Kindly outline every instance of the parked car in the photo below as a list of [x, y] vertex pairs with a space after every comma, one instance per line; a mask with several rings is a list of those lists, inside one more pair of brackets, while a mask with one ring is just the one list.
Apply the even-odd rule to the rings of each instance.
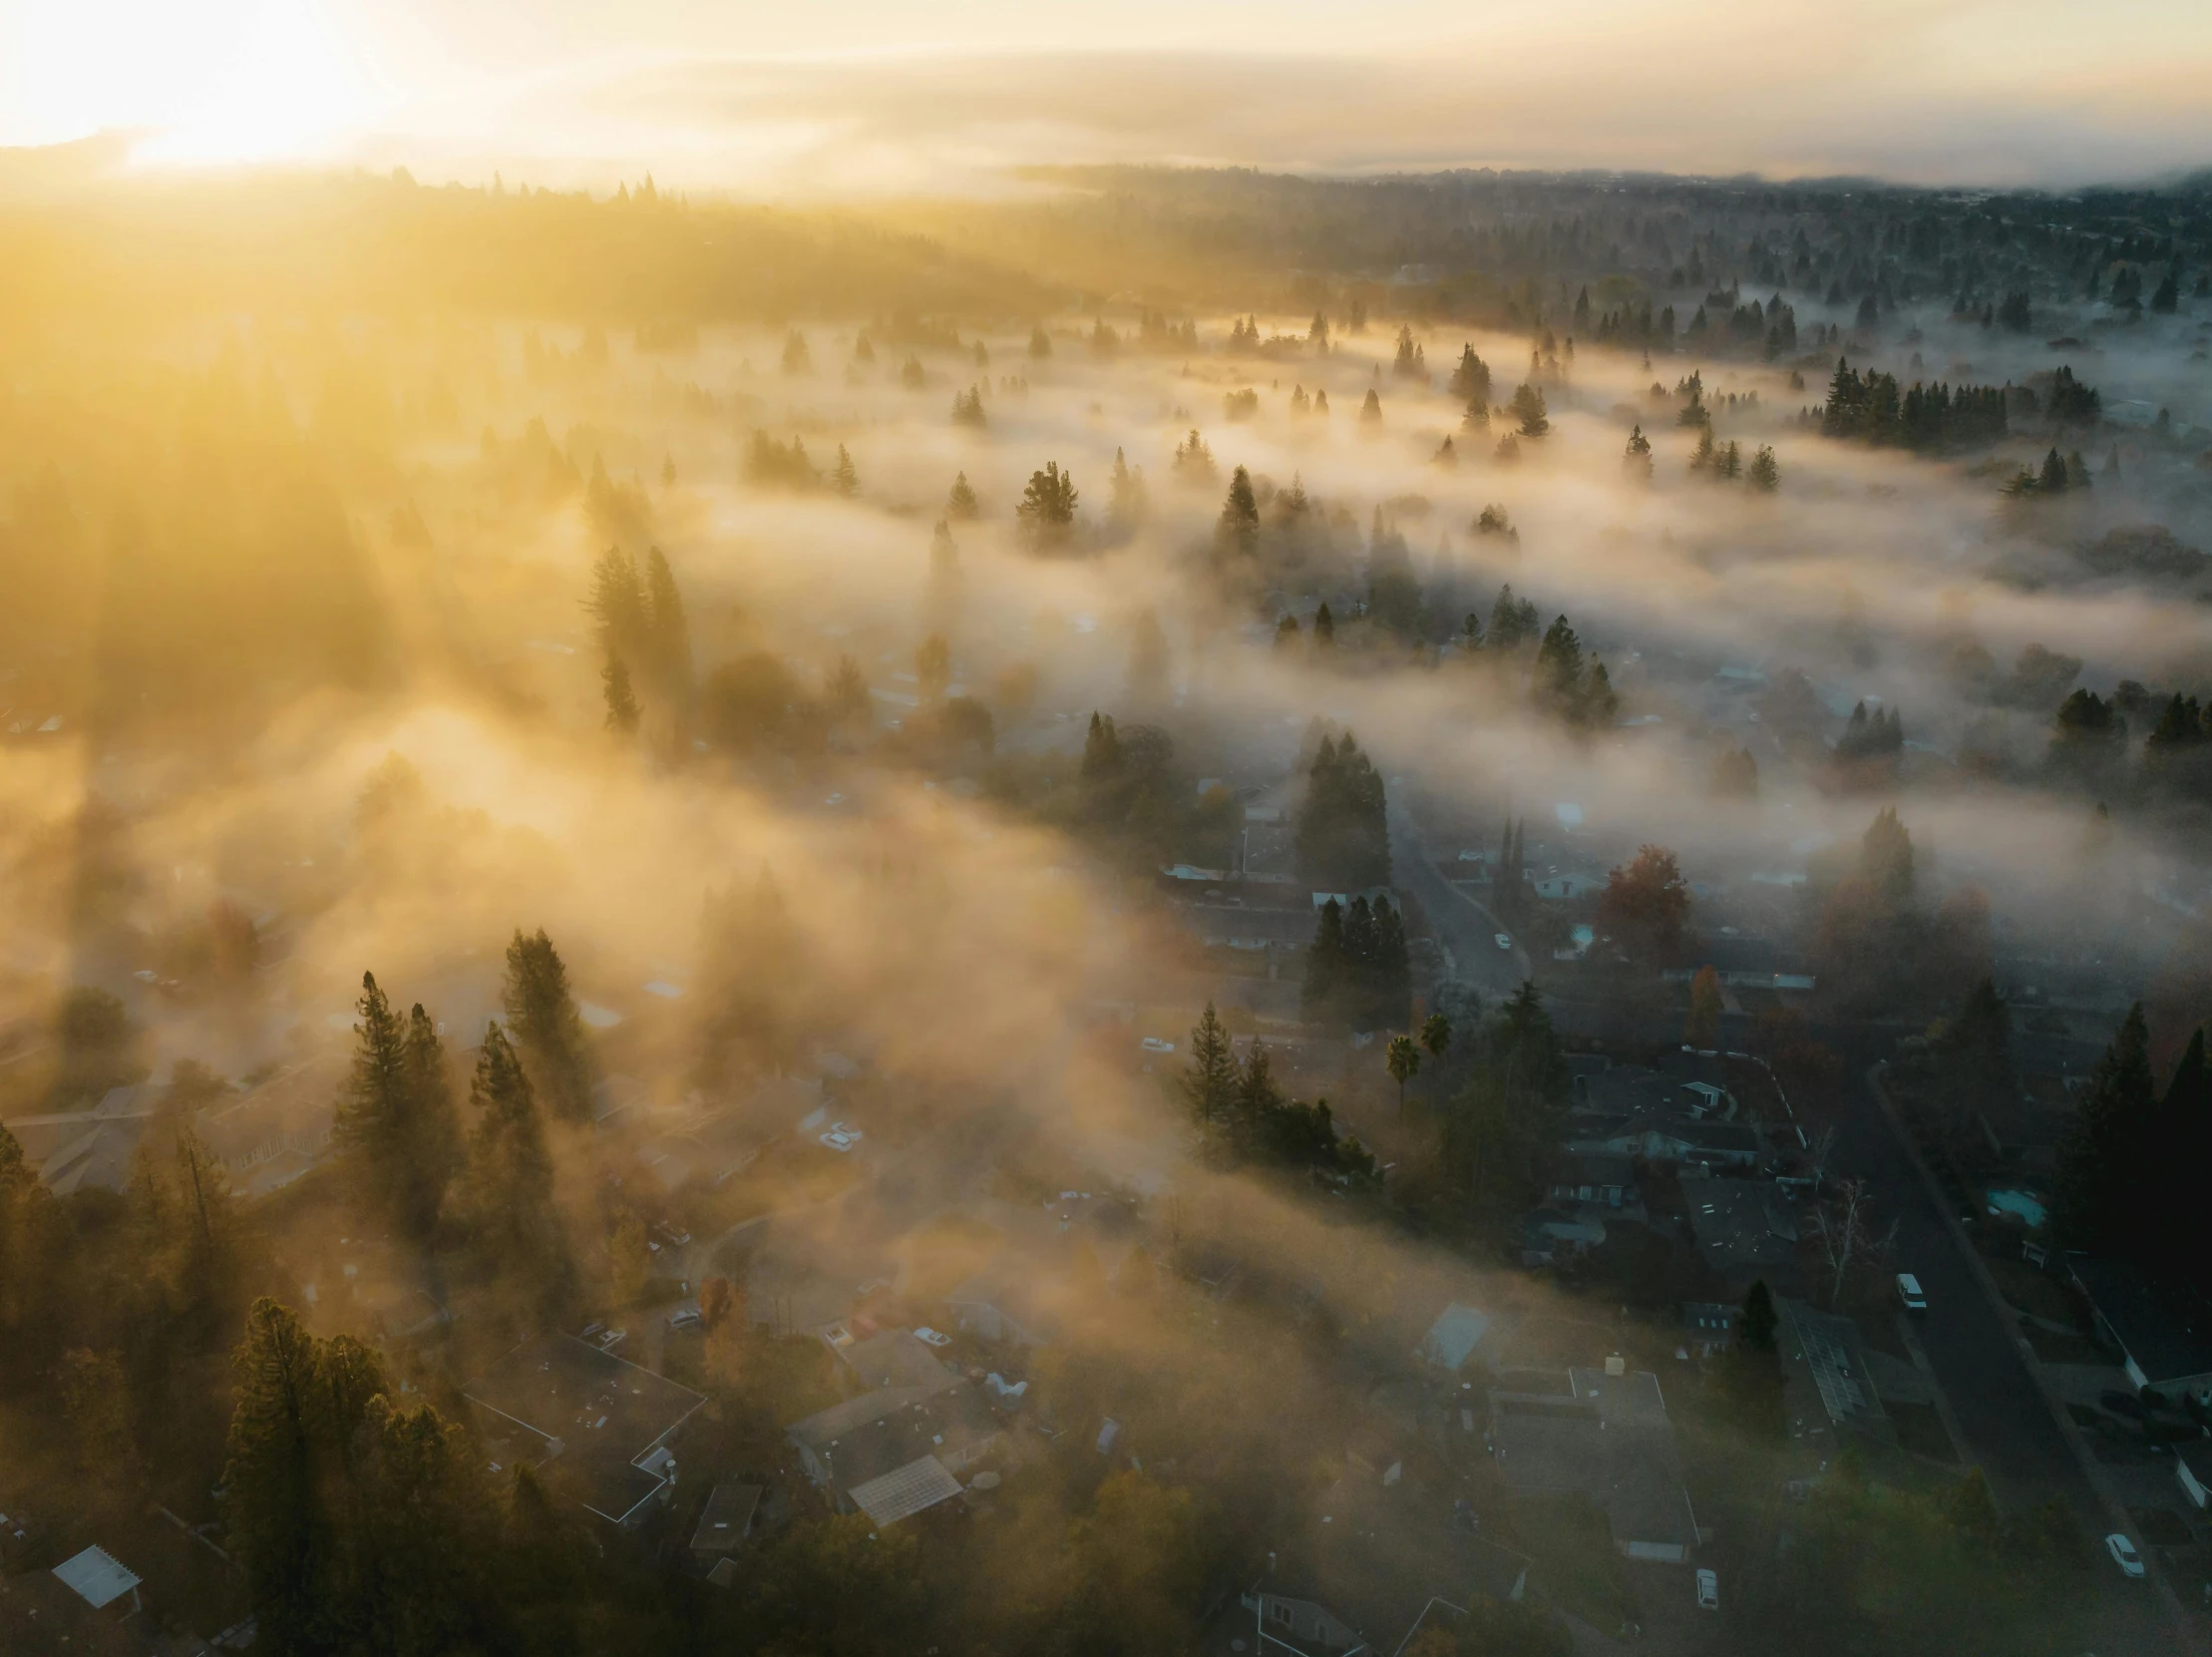
[[1509, 935], [1502, 933], [1494, 935], [1494, 940], [1499, 950], [1503, 952], [1510, 952], [1513, 946]]
[[2124, 1533], [2114, 1532], [2105, 1536], [2105, 1546], [2124, 1575], [2132, 1579], [2142, 1578], [2146, 1573], [2142, 1558], [2130, 1540]]
[[1700, 1608], [1710, 1611], [1716, 1611], [1718, 1607], [1717, 1576], [1715, 1571], [1709, 1568], [1700, 1568], [1695, 1573], [1697, 1601]]
[[671, 1314], [666, 1321], [670, 1332], [678, 1332], [694, 1330], [701, 1327], [703, 1321], [701, 1313], [697, 1309], [685, 1308]]
[[1157, 1036], [1146, 1036], [1140, 1042], [1141, 1048], [1146, 1051], [1156, 1053], [1171, 1053], [1175, 1051], [1175, 1043]]
[[1908, 1313], [1925, 1314], [1928, 1310], [1927, 1302], [1916, 1276], [1909, 1273], [1899, 1273], [1896, 1277], [1896, 1290], [1900, 1304]]
[[818, 1136], [819, 1142], [838, 1153], [849, 1153], [864, 1137], [863, 1132], [849, 1123], [839, 1121]]
[[653, 1229], [656, 1235], [671, 1246], [678, 1247], [687, 1246], [691, 1241], [691, 1234], [686, 1230], [680, 1230], [672, 1224], [664, 1221], [656, 1224]]
[[940, 1348], [950, 1345], [951, 1337], [926, 1326], [921, 1326], [914, 1331], [917, 1338], [930, 1346]]

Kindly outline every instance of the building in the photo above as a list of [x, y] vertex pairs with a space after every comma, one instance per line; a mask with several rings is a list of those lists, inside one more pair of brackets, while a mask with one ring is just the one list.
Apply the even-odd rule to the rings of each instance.
[[287, 1066], [242, 1095], [216, 1102], [197, 1113], [194, 1126], [203, 1142], [229, 1173], [234, 1189], [249, 1197], [263, 1196], [294, 1181], [329, 1153], [333, 1140], [338, 1090], [347, 1076], [346, 1060], [338, 1053], [325, 1053], [301, 1063]]
[[53, 1574], [94, 1612], [106, 1611], [114, 1605], [121, 1617], [135, 1616], [143, 1609], [139, 1591], [142, 1579], [99, 1546], [89, 1546], [54, 1568]]
[[864, 1511], [880, 1525], [888, 1525], [963, 1493], [957, 1475], [1011, 1445], [1003, 1425], [979, 1392], [959, 1376], [940, 1373], [944, 1384], [924, 1389], [913, 1386], [884, 1387], [845, 1401], [788, 1427], [785, 1431], [809, 1476], [841, 1512]]
[[762, 1486], [725, 1480], [714, 1487], [693, 1531], [689, 1546], [694, 1562], [707, 1569], [737, 1549], [750, 1536], [764, 1493]]
[[1467, 1364], [1492, 1325], [1489, 1316], [1476, 1308], [1453, 1302], [1438, 1316], [1424, 1337], [1421, 1354], [1425, 1361], [1449, 1374], [1456, 1374]]
[[[1896, 1432], [1884, 1409], [1870, 1357], [1856, 1324], [1850, 1318], [1819, 1313], [1799, 1301], [1777, 1298], [1780, 1344], [1786, 1385], [1801, 1388], [1809, 1383], [1831, 1430], [1839, 1437], [1848, 1433], [1893, 1443]], [[1820, 1432], [1815, 1417], [1812, 1432]]]
[[2072, 1255], [2067, 1264], [2068, 1280], [2089, 1304], [2098, 1337], [2119, 1351], [2128, 1378], [2139, 1391], [2152, 1390], [2173, 1398], [2185, 1395], [2212, 1405], [2212, 1308], [2188, 1289], [2158, 1279], [2124, 1260]]
[[1562, 1154], [1555, 1164], [1546, 1196], [1553, 1203], [1590, 1203], [1616, 1210], [1641, 1204], [1641, 1190], [1633, 1157], [1603, 1153]]
[[1261, 1653], [1289, 1653], [1295, 1657], [1359, 1657], [1374, 1650], [1356, 1631], [1317, 1601], [1257, 1588], [1243, 1595], [1242, 1603], [1254, 1613], [1256, 1648]]
[[1692, 1165], [1754, 1167], [1763, 1156], [1759, 1134], [1752, 1124], [1680, 1114], [1663, 1114], [1656, 1110], [1641, 1110], [1630, 1115], [1578, 1110], [1571, 1115], [1561, 1149], [1571, 1155], [1600, 1155]]
[[87, 1188], [121, 1191], [127, 1182], [132, 1158], [154, 1112], [153, 1088], [142, 1083], [108, 1089], [92, 1107], [82, 1110], [40, 1113], [12, 1118], [5, 1125], [21, 1147], [26, 1163], [35, 1168], [40, 1179], [59, 1197]]
[[1724, 1303], [1689, 1302], [1682, 1305], [1682, 1323], [1688, 1347], [1695, 1349], [1699, 1357], [1708, 1359], [1731, 1348], [1741, 1313], [1739, 1307]]
[[1517, 1494], [1588, 1494], [1605, 1511], [1616, 1549], [1628, 1557], [1662, 1563], [1686, 1563], [1698, 1540], [1696, 1520], [1682, 1479], [1678, 1451], [1657, 1377], [1649, 1372], [1612, 1376], [1596, 1370], [1571, 1369], [1569, 1395], [1492, 1392], [1490, 1403], [1490, 1443], [1501, 1477]]
[[1798, 1275], [1797, 1255], [1800, 1238], [1800, 1213], [1788, 1191], [1772, 1180], [1684, 1174], [1679, 1186], [1697, 1250], [1712, 1270], [1733, 1287], [1744, 1288], [1756, 1277], [1787, 1283]]
[[669, 1441], [706, 1402], [702, 1395], [573, 1337], [552, 1334], [523, 1344], [464, 1389], [465, 1396], [484, 1414], [487, 1441], [498, 1463], [537, 1465], [591, 1513], [624, 1530], [636, 1528], [654, 1507], [668, 1502], [677, 1467]]
[[1542, 1205], [1524, 1214], [1521, 1258], [1524, 1265], [1541, 1265], [1578, 1257], [1604, 1244], [1607, 1234], [1603, 1210], [1594, 1204], [1565, 1203]]

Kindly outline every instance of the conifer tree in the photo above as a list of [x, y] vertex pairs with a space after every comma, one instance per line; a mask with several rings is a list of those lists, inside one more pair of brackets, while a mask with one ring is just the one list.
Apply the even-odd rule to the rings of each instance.
[[508, 1026], [539, 1090], [555, 1116], [576, 1123], [590, 1119], [593, 1076], [588, 1042], [561, 958], [544, 928], [528, 938], [518, 928], [507, 950], [502, 1002]]
[[688, 698], [692, 686], [693, 664], [687, 620], [681, 596], [666, 557], [656, 545], [648, 549], [645, 574], [645, 624], [649, 640], [651, 661], [664, 692], [680, 701]]
[[2116, 1246], [2128, 1232], [2127, 1208], [2144, 1175], [2156, 1094], [2148, 1057], [2148, 1035], [2142, 1007], [2134, 1005], [2091, 1075], [2067, 1141], [2061, 1148], [2051, 1214], [2054, 1229], [2064, 1246], [2092, 1250]]
[[1219, 550], [1249, 558], [1257, 552], [1260, 526], [1259, 510], [1248, 469], [1241, 465], [1235, 469], [1217, 527], [1216, 539]]
[[845, 445], [841, 443], [838, 449], [838, 456], [831, 475], [832, 488], [838, 495], [849, 498], [857, 496], [860, 487], [857, 469]]
[[488, 1025], [470, 1094], [476, 1121], [469, 1144], [468, 1177], [471, 1216], [479, 1252], [493, 1272], [532, 1284], [540, 1305], [549, 1309], [562, 1302], [570, 1286], [565, 1242], [553, 1203], [553, 1166], [535, 1096], [519, 1057], [497, 1025]]
[[979, 502], [963, 471], [957, 474], [948, 494], [945, 516], [948, 522], [975, 521], [980, 515]]
[[628, 669], [621, 656], [610, 652], [606, 655], [602, 673], [602, 691], [606, 710], [604, 720], [605, 728], [618, 734], [627, 735], [635, 732], [640, 721], [640, 709], [634, 694]]
[[1219, 1019], [1214, 1004], [1209, 1000], [1198, 1025], [1191, 1031], [1191, 1055], [1182, 1084], [1187, 1101], [1203, 1129], [1215, 1129], [1228, 1121], [1234, 1107], [1238, 1082], [1238, 1070], [1229, 1034]]

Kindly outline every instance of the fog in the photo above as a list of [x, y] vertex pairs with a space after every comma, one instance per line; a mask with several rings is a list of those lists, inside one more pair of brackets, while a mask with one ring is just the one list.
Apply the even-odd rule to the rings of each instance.
[[[1937, 1051], [1983, 985], [2023, 1021], [2019, 1067], [2078, 1088], [2131, 1003], [2150, 1001], [2160, 1081], [2211, 1006], [2203, 781], [2145, 744], [2171, 697], [2212, 698], [2202, 210], [2182, 198], [2162, 238], [2096, 221], [2089, 280], [2181, 290], [2166, 302], [2083, 297], [2071, 254], [2031, 240], [1939, 288], [1859, 258], [1851, 215], [1934, 222], [1945, 203], [1675, 187], [1593, 202], [1582, 181], [1512, 180], [1554, 236], [1592, 217], [1590, 249], [1456, 279], [1420, 242], [1320, 266], [1193, 240], [1175, 176], [1037, 177], [1003, 198], [899, 202], [878, 218], [696, 207], [633, 177], [615, 200], [398, 177], [139, 186], [19, 205], [0, 404], [0, 1117], [22, 1142], [0, 1268], [19, 1271], [0, 1412], [0, 1503], [60, 1541], [153, 1551], [151, 1511], [236, 1553], [189, 1591], [144, 1564], [164, 1625], [207, 1639], [250, 1611], [279, 1650], [341, 1648], [271, 1597], [234, 1348], [255, 1296], [380, 1353], [405, 1409], [428, 1403], [509, 1479], [482, 1378], [520, 1343], [624, 1327], [619, 1353], [708, 1399], [665, 1518], [535, 1607], [589, 1604], [622, 1650], [684, 1624], [684, 1649], [878, 1649], [779, 1595], [844, 1498], [800, 1475], [787, 1428], [868, 1385], [839, 1355], [874, 1328], [953, 1330], [959, 1370], [1031, 1386], [962, 1533], [907, 1518], [939, 1585], [906, 1604], [947, 1643], [1065, 1641], [1067, 1608], [1137, 1578], [1169, 1648], [1226, 1635], [1220, 1612], [1278, 1559], [1318, 1561], [1378, 1431], [1442, 1448], [1405, 1474], [1439, 1516], [1495, 1494], [1473, 1381], [1417, 1357], [1448, 1306], [1478, 1306], [1498, 1331], [1469, 1377], [1656, 1362], [1699, 1468], [1788, 1459], [1736, 1419], [1743, 1383], [1677, 1341], [1678, 1301], [1744, 1297], [1662, 1229], [1692, 1296], [1528, 1243], [1556, 1148], [1468, 1151], [1526, 981], [1565, 1044], [1526, 1120], [1566, 1109], [1566, 1061], [1660, 1063], [1700, 1016], [1690, 973], [1750, 943], [1767, 952], [1699, 1041], [1786, 1079], [1795, 1158], [1876, 1057]], [[381, 1195], [410, 1157], [360, 1127], [374, 1022], [362, 976], [431, 1023], [454, 1140], [426, 1219]], [[2003, 434], [1909, 449], [1823, 429], [1839, 359], [1906, 385], [2002, 386]], [[1317, 906], [1380, 888], [1402, 917], [1399, 990], [1354, 1013], [1313, 987]], [[1490, 1524], [1579, 1631], [1667, 1620], [1659, 1586], [1619, 1565], [1593, 1593], [1540, 1522], [1501, 1498]], [[1193, 1050], [1220, 1008], [1241, 1064], [1266, 1041], [1297, 1148], [1258, 1150], [1212, 1117]], [[685, 1574], [683, 1538], [710, 1486], [742, 1477], [785, 1503], [749, 1586]], [[1383, 788], [1359, 860], [1317, 855], [1318, 746], [1352, 734]], [[1678, 859], [1687, 930], [1653, 955], [1608, 893], [1646, 847]], [[550, 1174], [530, 1247], [498, 1139], [509, 1040]], [[1711, 1476], [1733, 1582], [1770, 1610], [1790, 1591], [1737, 1486]], [[160, 1194], [210, 1147], [227, 1189], [222, 1252]], [[558, 1045], [520, 1012], [526, 943], [542, 930], [565, 971]], [[1887, 809], [1912, 843], [1893, 933], [1863, 939]], [[441, 1600], [452, 1649], [564, 1649], [542, 1627], [472, 1622]], [[2009, 1525], [2067, 1493], [2000, 1469], [1990, 1480]], [[977, 1333], [970, 1279], [1051, 1339]], [[1439, 1011], [1453, 1022], [1409, 1085], [1392, 1060]], [[1880, 1320], [1880, 1268], [1817, 1297]], [[1332, 185], [1300, 234], [1382, 199]], [[1809, 224], [1821, 264], [1753, 280]], [[2017, 284], [2033, 289], [2032, 326], [1992, 323]], [[1917, 1460], [1899, 1488], [1957, 1481], [1963, 1465]], [[2102, 402], [2064, 415], [2062, 366]], [[1897, 1647], [1943, 1649], [1934, 1610]], [[1055, 1539], [1026, 1559], [994, 1522]]]

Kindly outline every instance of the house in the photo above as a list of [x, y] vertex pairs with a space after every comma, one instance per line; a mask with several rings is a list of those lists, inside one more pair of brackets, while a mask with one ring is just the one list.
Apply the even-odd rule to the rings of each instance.
[[1684, 1174], [1679, 1186], [1690, 1227], [1700, 1255], [1724, 1280], [1747, 1287], [1753, 1277], [1786, 1278], [1797, 1272], [1800, 1214], [1789, 1193], [1777, 1181]]
[[1491, 1321], [1488, 1315], [1470, 1306], [1453, 1302], [1440, 1313], [1424, 1337], [1421, 1353], [1423, 1360], [1449, 1374], [1456, 1374], [1467, 1364], [1489, 1329]]
[[1360, 1657], [1374, 1649], [1353, 1629], [1317, 1601], [1257, 1589], [1242, 1595], [1242, 1605], [1254, 1612], [1256, 1649], [1262, 1653], [1290, 1653], [1296, 1657]]
[[1853, 1319], [1819, 1312], [1796, 1300], [1777, 1298], [1780, 1344], [1786, 1384], [1810, 1385], [1832, 1430], [1840, 1435], [1846, 1431], [1889, 1443], [1896, 1432], [1883, 1408], [1870, 1357]]
[[769, 1136], [732, 1110], [700, 1112], [645, 1141], [637, 1151], [638, 1159], [666, 1193], [673, 1194], [688, 1187], [714, 1189], [755, 1162]]
[[44, 1183], [59, 1197], [87, 1188], [121, 1191], [127, 1182], [132, 1158], [154, 1112], [153, 1090], [144, 1083], [111, 1088], [89, 1109], [21, 1115], [5, 1124]]
[[[1695, 1165], [1753, 1167], [1760, 1161], [1762, 1149], [1758, 1131], [1749, 1124], [1702, 1118], [1685, 1113], [1670, 1116], [1655, 1110], [1641, 1110], [1629, 1115], [1579, 1111], [1572, 1114], [1560, 1149], [1571, 1155], [1603, 1155]], [[1687, 1087], [1669, 1082], [1668, 1089], [1685, 1097], [1693, 1096]]]
[[1555, 1163], [1547, 1193], [1551, 1203], [1592, 1203], [1611, 1209], [1636, 1206], [1640, 1201], [1640, 1188], [1633, 1157], [1603, 1153], [1562, 1154]]
[[1525, 1265], [1551, 1264], [1563, 1258], [1575, 1258], [1605, 1243], [1607, 1233], [1601, 1209], [1594, 1205], [1570, 1204], [1537, 1206], [1523, 1217], [1522, 1260]]
[[1057, 1331], [1055, 1322], [1041, 1302], [1034, 1283], [1021, 1274], [987, 1271], [964, 1280], [946, 1299], [955, 1327], [988, 1343], [1005, 1342], [1024, 1347], [1048, 1346]]
[[625, 1530], [636, 1528], [655, 1505], [668, 1502], [677, 1470], [669, 1441], [706, 1402], [704, 1396], [569, 1335], [549, 1335], [524, 1343], [464, 1389], [464, 1395], [482, 1413], [495, 1461], [541, 1466], [590, 1513]]
[[1648, 1371], [1614, 1376], [1595, 1370], [1573, 1369], [1569, 1395], [1493, 1392], [1490, 1403], [1490, 1445], [1502, 1480], [1518, 1494], [1589, 1494], [1605, 1512], [1616, 1548], [1630, 1558], [1665, 1563], [1686, 1563], [1698, 1540], [1697, 1525], [1681, 1475], [1679, 1455], [1657, 1377]]
[[880, 1525], [888, 1525], [962, 1493], [957, 1474], [1011, 1444], [1004, 1428], [980, 1393], [960, 1377], [939, 1371], [944, 1385], [884, 1387], [845, 1401], [788, 1427], [786, 1433], [811, 1480], [826, 1492], [840, 1511], [864, 1511]]
[[1741, 1311], [1737, 1306], [1724, 1303], [1689, 1302], [1681, 1306], [1682, 1323], [1688, 1346], [1696, 1349], [1699, 1357], [1708, 1359], [1731, 1348]]
[[2176, 1467], [2177, 1479], [2190, 1500], [2198, 1509], [2205, 1509], [2212, 1501], [2212, 1438], [2200, 1436], [2184, 1442], [2176, 1448]]
[[0, 1578], [0, 1651], [11, 1657], [174, 1657], [205, 1649], [187, 1636], [168, 1639], [141, 1610], [138, 1577], [99, 1547], [90, 1547], [53, 1570], [33, 1570]]
[[142, 1608], [139, 1591], [141, 1579], [102, 1548], [92, 1544], [54, 1568], [53, 1574], [94, 1612], [106, 1611], [112, 1606], [128, 1605], [118, 1613], [123, 1617], [136, 1616]]
[[2188, 1289], [2158, 1279], [2124, 1260], [2072, 1255], [2066, 1264], [2069, 1282], [2089, 1303], [2098, 1337], [2119, 1350], [2128, 1379], [2139, 1391], [2154, 1390], [2171, 1397], [2185, 1395], [2212, 1405], [2212, 1308]]
[[326, 1053], [281, 1069], [241, 1096], [220, 1100], [197, 1113], [193, 1126], [212, 1154], [223, 1162], [236, 1190], [255, 1198], [289, 1185], [328, 1154], [332, 1146], [338, 1091], [346, 1075], [346, 1060], [338, 1053]]
[[749, 1537], [764, 1493], [762, 1486], [725, 1480], [714, 1487], [693, 1531], [689, 1546], [694, 1561], [707, 1568], [729, 1555]]

